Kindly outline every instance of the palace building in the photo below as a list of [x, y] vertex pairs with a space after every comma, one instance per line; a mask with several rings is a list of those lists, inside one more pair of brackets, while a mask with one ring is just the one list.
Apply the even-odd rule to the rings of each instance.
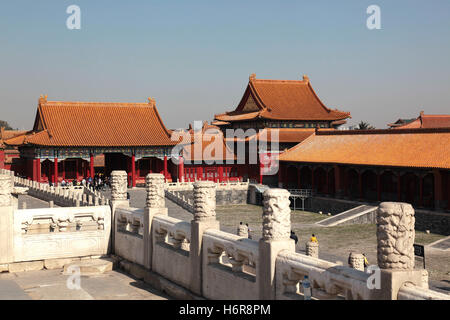
[[20, 152], [20, 160], [12, 169], [21, 175], [36, 181], [57, 183], [63, 180], [81, 179], [85, 177], [92, 177], [97, 173], [110, 174], [112, 170], [124, 170], [128, 172], [130, 186], [135, 186], [139, 182], [143, 183], [147, 174], [151, 172], [163, 173], [168, 181], [176, 177], [176, 168], [170, 167], [167, 159], [177, 141], [171, 141], [171, 131], [164, 126], [153, 99], [149, 98], [148, 103], [119, 103], [48, 101], [46, 96], [40, 96], [33, 129], [28, 132], [5, 141], [8, 146], [17, 147]]
[[285, 128], [336, 128], [345, 123], [347, 118], [350, 118], [350, 113], [328, 108], [323, 104], [313, 89], [307, 76], [303, 76], [303, 80], [273, 80], [257, 79], [254, 73], [249, 78], [249, 83], [240, 102], [234, 111], [216, 115], [212, 124], [219, 126], [223, 129], [231, 128], [236, 129], [240, 128], [244, 129]]
[[201, 128], [194, 128], [191, 124], [188, 130], [179, 133], [180, 135], [185, 134], [187, 138], [187, 142], [180, 146], [181, 152], [178, 169], [178, 181], [186, 181], [193, 182], [199, 180], [205, 180], [217, 182], [232, 181], [238, 181], [243, 179], [240, 174], [239, 167], [236, 163], [236, 156], [226, 144], [222, 132], [218, 127], [211, 125], [204, 121]]
[[363, 201], [396, 201], [410, 203], [418, 208], [443, 209], [450, 210], [450, 128], [439, 128], [419, 129], [327, 131], [319, 130], [301, 143], [280, 155], [281, 167], [279, 179], [284, 188], [312, 189], [316, 194]]
[[392, 129], [404, 129], [425, 128], [441, 128], [450, 127], [450, 115], [425, 115], [422, 110], [418, 118], [412, 119], [400, 119], [395, 122], [387, 125]]
[[26, 131], [14, 130], [6, 130], [3, 126], [0, 130], [0, 169], [4, 169], [11, 170], [16, 164], [20, 157], [20, 153], [17, 147], [11, 146], [6, 145], [4, 142], [15, 137], [23, 135], [27, 132]]
[[247, 160], [251, 158], [250, 151], [252, 143], [256, 143], [257, 164], [244, 166], [240, 172], [243, 177], [262, 183], [273, 185], [277, 184], [277, 176], [263, 174], [266, 163], [261, 159], [277, 157], [279, 153], [298, 144], [313, 134], [318, 127], [324, 130], [335, 130], [341, 125], [346, 123], [346, 119], [350, 118], [350, 113], [328, 108], [322, 103], [312, 87], [308, 77], [303, 75], [303, 80], [275, 80], [257, 79], [254, 73], [249, 78], [249, 82], [242, 98], [234, 111], [216, 115], [212, 124], [218, 126], [225, 134], [230, 129], [242, 129], [245, 133], [245, 137], [225, 137], [227, 144], [233, 145], [233, 150], [237, 150], [240, 143], [245, 145], [245, 156]]

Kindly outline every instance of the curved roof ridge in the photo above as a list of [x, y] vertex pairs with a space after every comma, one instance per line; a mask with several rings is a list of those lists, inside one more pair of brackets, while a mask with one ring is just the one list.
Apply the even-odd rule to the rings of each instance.
[[291, 83], [305, 84], [305, 85], [309, 83], [309, 79], [297, 80], [288, 80], [270, 79], [258, 79], [254, 78], [256, 79], [251, 79], [251, 81], [258, 82], [258, 81], [272, 83], [288, 83], [293, 84]]
[[250, 79], [249, 81], [250, 95], [251, 93], [254, 99], [257, 104], [257, 106], [261, 108], [262, 109], [258, 112], [261, 112], [268, 109], [268, 108], [263, 101], [261, 97], [253, 83], [255, 81], [257, 81], [257, 79]]
[[344, 114], [348, 114], [350, 117], [350, 112], [339, 111], [336, 109], [337, 110], [333, 110], [325, 106], [325, 105], [318, 96], [315, 91], [312, 87], [312, 86], [309, 80], [308, 81], [308, 88], [310, 89], [314, 96], [320, 104], [328, 113], [333, 112], [341, 113]]
[[148, 103], [136, 102], [111, 102], [91, 101], [48, 101], [43, 103], [44, 106], [50, 106], [55, 104], [60, 105], [76, 106], [91, 105], [97, 105], [100, 107], [114, 106], [119, 107], [133, 107], [137, 106], [148, 107], [153, 107], [152, 105]]

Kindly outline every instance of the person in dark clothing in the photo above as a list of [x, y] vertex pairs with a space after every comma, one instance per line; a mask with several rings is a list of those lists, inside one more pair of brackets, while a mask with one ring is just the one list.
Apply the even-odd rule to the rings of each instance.
[[294, 231], [291, 230], [290, 238], [294, 240], [296, 245], [298, 242], [298, 238]]

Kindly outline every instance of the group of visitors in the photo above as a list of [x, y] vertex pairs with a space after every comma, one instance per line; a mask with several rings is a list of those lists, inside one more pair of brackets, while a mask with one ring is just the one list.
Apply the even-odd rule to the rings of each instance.
[[[296, 245], [298, 242], [298, 237], [293, 230], [291, 230], [290, 235], [290, 239], [293, 239], [295, 242]], [[316, 238], [315, 234], [312, 234], [312, 235], [309, 241], [311, 242], [315, 242], [318, 243], [317, 236]]]
[[[110, 178], [101, 173], [99, 173], [94, 176], [94, 178], [90, 177], [84, 178], [83, 176], [82, 180], [72, 179], [74, 180], [69, 180], [63, 179], [60, 184], [63, 187], [84, 186], [94, 191], [94, 190], [101, 191], [99, 190], [104, 190], [111, 187], [110, 180]], [[53, 182], [49, 182], [50, 186], [53, 186]]]

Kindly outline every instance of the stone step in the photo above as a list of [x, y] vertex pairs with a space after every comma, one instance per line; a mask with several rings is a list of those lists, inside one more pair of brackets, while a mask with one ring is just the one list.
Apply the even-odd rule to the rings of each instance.
[[448, 237], [441, 239], [427, 245], [427, 248], [442, 250], [447, 251], [445, 250], [450, 250], [450, 236], [448, 236]]
[[109, 271], [112, 271], [114, 262], [112, 259], [106, 258], [98, 259], [82, 260], [64, 265], [64, 269], [63, 274], [66, 275], [72, 275], [79, 272], [81, 276], [86, 276], [102, 274]]
[[377, 208], [376, 206], [362, 205], [346, 211], [323, 220], [317, 222], [317, 225], [324, 226], [334, 226], [339, 225], [345, 223], [349, 223], [350, 221], [355, 219], [363, 215], [369, 214], [374, 212]]

